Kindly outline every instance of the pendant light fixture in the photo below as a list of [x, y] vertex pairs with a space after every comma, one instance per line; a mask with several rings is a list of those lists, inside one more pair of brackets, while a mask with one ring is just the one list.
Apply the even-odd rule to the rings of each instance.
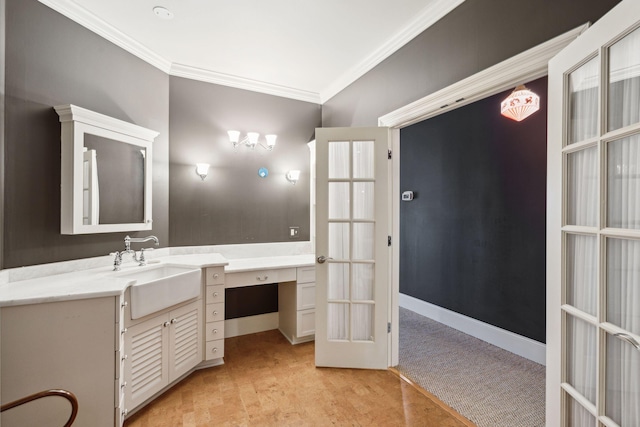
[[539, 110], [540, 104], [540, 97], [533, 92], [527, 89], [524, 85], [521, 85], [516, 87], [512, 93], [505, 99], [501, 103], [501, 114], [506, 117], [519, 122]]

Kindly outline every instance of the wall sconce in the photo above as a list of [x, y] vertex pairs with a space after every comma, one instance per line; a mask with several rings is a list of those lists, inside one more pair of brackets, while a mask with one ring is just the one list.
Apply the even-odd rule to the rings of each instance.
[[289, 170], [286, 175], [286, 179], [290, 182], [295, 185], [299, 179], [300, 175], [300, 170]]
[[243, 144], [250, 148], [252, 151], [258, 145], [267, 150], [272, 151], [275, 146], [277, 137], [278, 136], [273, 134], [265, 135], [266, 145], [262, 144], [259, 140], [260, 133], [254, 132], [248, 132], [244, 138], [240, 139], [240, 131], [230, 130], [229, 129], [228, 133], [230, 141], [233, 145], [234, 149]]
[[196, 170], [197, 176], [198, 174], [203, 181], [204, 181], [208, 174], [208, 172], [210, 165], [205, 163], [197, 163], [196, 166]]

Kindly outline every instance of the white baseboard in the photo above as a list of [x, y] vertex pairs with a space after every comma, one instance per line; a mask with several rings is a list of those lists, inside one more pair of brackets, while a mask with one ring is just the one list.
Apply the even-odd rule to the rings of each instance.
[[535, 362], [544, 365], [546, 364], [546, 345], [531, 339], [477, 320], [405, 294], [399, 293], [399, 306], [410, 310], [460, 331]]
[[279, 326], [279, 312], [270, 313], [225, 320], [225, 338], [229, 338], [237, 336], [277, 329]]

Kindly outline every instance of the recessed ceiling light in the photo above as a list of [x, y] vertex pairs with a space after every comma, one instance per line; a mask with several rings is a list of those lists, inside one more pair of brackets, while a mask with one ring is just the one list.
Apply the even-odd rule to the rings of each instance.
[[157, 6], [153, 8], [153, 13], [154, 11], [155, 15], [162, 19], [169, 20], [173, 18], [174, 17], [173, 13], [164, 7], [160, 6]]

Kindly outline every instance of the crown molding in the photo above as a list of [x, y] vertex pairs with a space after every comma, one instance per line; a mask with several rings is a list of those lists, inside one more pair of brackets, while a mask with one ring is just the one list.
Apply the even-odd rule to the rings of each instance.
[[170, 68], [169, 74], [175, 76], [242, 89], [272, 95], [319, 104], [320, 102], [320, 95], [315, 92], [306, 91], [288, 87], [226, 74], [198, 68], [186, 65], [173, 63]]
[[432, 2], [412, 21], [378, 49], [371, 54], [360, 63], [348, 70], [326, 88], [320, 92], [320, 101], [323, 104], [373, 68], [398, 50], [465, 1], [466, 0], [436, 0]]
[[427, 7], [411, 22], [386, 43], [366, 58], [359, 64], [344, 73], [324, 90], [319, 93], [292, 88], [184, 65], [173, 63], [106, 22], [71, 0], [38, 0], [43, 4], [63, 15], [153, 66], [170, 75], [253, 91], [313, 103], [322, 104], [334, 96], [373, 68], [463, 2], [465, 0], [436, 0]]
[[58, 12], [100, 36], [166, 73], [170, 70], [171, 62], [130, 37], [71, 0], [39, 0], [39, 2]]
[[589, 27], [587, 23], [484, 70], [383, 116], [379, 118], [378, 125], [395, 128], [402, 128], [463, 106], [548, 74], [548, 62], [553, 57]]

